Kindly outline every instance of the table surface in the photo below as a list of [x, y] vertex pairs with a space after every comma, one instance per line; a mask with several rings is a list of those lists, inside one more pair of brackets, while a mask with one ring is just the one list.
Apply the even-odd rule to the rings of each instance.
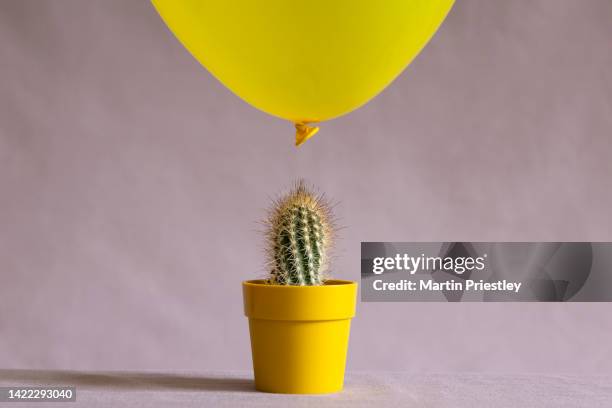
[[[55, 385], [75, 386], [77, 391], [77, 401], [68, 403], [39, 402], [27, 406], [110, 407], [262, 407], [362, 407], [383, 406], [454, 408], [473, 407], [552, 407], [556, 408], [569, 407], [612, 407], [612, 377], [607, 376], [486, 374], [435, 374], [393, 373], [348, 373], [346, 379], [345, 390], [337, 394], [310, 396], [266, 394], [255, 391], [250, 373], [186, 372], [134, 372], [130, 371], [110, 372], [52, 371], [26, 370], [0, 370], [0, 386]], [[4, 407], [13, 403], [0, 403]], [[22, 402], [15, 407], [25, 407]]]

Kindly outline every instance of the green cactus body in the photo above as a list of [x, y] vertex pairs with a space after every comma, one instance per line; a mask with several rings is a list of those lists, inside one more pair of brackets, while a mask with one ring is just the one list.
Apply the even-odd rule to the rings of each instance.
[[329, 206], [325, 203], [322, 197], [314, 195], [305, 186], [303, 182], [298, 182], [292, 191], [275, 203], [268, 220], [268, 255], [270, 266], [270, 283], [285, 285], [319, 285], [323, 284], [329, 246], [333, 229], [330, 220]]

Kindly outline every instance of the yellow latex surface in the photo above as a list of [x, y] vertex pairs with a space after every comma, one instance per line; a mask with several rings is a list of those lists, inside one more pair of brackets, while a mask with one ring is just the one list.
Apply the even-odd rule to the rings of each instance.
[[343, 386], [350, 327], [350, 318], [354, 316], [357, 290], [357, 283], [345, 281], [330, 281], [324, 286], [284, 286], [264, 284], [260, 281], [243, 282], [245, 313], [249, 318], [249, 322], [256, 388], [261, 391], [280, 393], [311, 394], [339, 392]]
[[236, 0], [152, 0], [154, 5], [165, 22], [191, 54], [226, 86], [250, 104], [270, 114], [298, 123], [318, 122], [342, 115], [362, 105], [381, 91], [412, 61], [433, 35], [449, 11], [455, 0]]

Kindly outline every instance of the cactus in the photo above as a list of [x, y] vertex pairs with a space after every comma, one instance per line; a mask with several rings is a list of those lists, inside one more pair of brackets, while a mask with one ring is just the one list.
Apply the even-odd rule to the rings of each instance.
[[304, 181], [298, 180], [293, 189], [276, 201], [271, 208], [266, 222], [267, 254], [270, 275], [268, 279], [268, 283], [282, 285], [320, 285], [324, 283], [324, 273], [327, 267], [328, 255], [334, 232], [334, 228], [330, 208], [324, 196], [315, 194], [305, 185]]

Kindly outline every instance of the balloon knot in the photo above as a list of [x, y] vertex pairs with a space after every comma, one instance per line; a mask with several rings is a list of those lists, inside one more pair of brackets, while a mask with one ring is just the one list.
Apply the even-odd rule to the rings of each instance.
[[319, 131], [319, 127], [313, 127], [309, 126], [305, 123], [295, 123], [296, 133], [296, 146], [299, 146], [314, 135]]

